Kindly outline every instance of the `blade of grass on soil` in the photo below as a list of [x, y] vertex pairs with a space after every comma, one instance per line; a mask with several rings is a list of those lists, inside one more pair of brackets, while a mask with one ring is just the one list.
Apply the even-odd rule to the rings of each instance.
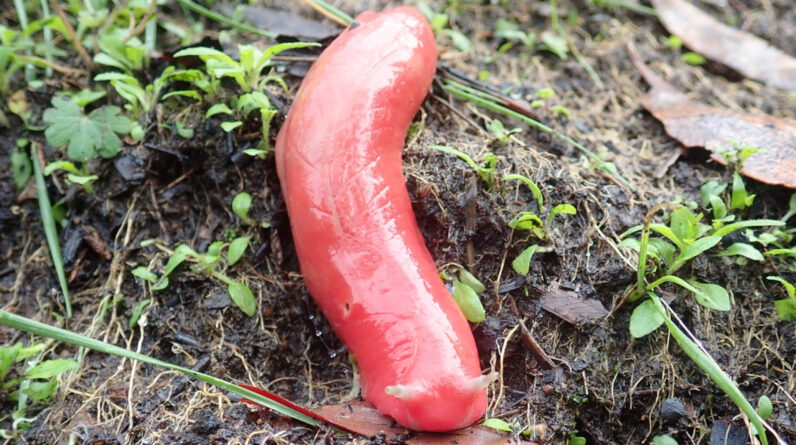
[[0, 311], [0, 323], [32, 334], [91, 349], [100, 352], [115, 355], [133, 360], [178, 371], [224, 390], [256, 402], [278, 413], [313, 426], [320, 424], [321, 422], [295, 410], [268, 398], [258, 393], [209, 375], [163, 361], [85, 336], [45, 324], [1, 310]]
[[181, 4], [191, 10], [212, 20], [232, 26], [234, 28], [245, 31], [271, 39], [275, 39], [277, 34], [262, 30], [219, 14], [198, 4], [191, 0], [178, 0]]
[[618, 172], [615, 165], [604, 161], [597, 155], [581, 144], [571, 138], [540, 122], [496, 103], [500, 99], [493, 96], [488, 92], [477, 90], [451, 79], [445, 79], [444, 84], [445, 90], [462, 99], [467, 100], [488, 109], [522, 121], [530, 126], [560, 139], [571, 145], [583, 153], [603, 171], [609, 173], [630, 189], [634, 191], [634, 187], [622, 176]]
[[66, 316], [71, 318], [72, 312], [71, 302], [66, 278], [64, 270], [59, 241], [54, 218], [52, 214], [52, 207], [48, 196], [44, 179], [38, 155], [37, 144], [32, 144], [31, 149], [31, 154], [39, 206], [43, 226], [46, 238], [56, 272], [64, 298]]
[[354, 20], [353, 18], [341, 10], [323, 0], [303, 0], [313, 8], [317, 10], [322, 14], [332, 20], [346, 26], [350, 25]]

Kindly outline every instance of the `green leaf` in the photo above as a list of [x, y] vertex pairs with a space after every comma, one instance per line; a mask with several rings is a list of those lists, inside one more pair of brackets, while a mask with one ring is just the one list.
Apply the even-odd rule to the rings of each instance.
[[759, 399], [756, 411], [760, 416], [764, 420], [768, 419], [773, 413], [773, 405], [769, 397], [763, 394]]
[[460, 269], [459, 274], [459, 280], [473, 289], [476, 293], [480, 294], [486, 290], [484, 284], [468, 271], [464, 269]]
[[15, 362], [20, 351], [23, 345], [19, 342], [15, 344], [10, 346], [0, 346], [0, 382], [4, 381], [6, 376], [11, 368]]
[[483, 426], [489, 428], [497, 430], [511, 433], [512, 429], [506, 421], [498, 418], [490, 418], [483, 421]]
[[752, 227], [772, 226], [775, 227], [784, 226], [784, 221], [764, 219], [759, 219], [757, 220], [751, 220], [741, 221], [724, 226], [712, 233], [713, 236], [723, 237], [735, 231], [743, 228]]
[[150, 305], [152, 299], [144, 299], [146, 300], [139, 301], [133, 308], [128, 324], [129, 329], [133, 329], [136, 327], [144, 309]]
[[14, 183], [17, 189], [22, 189], [28, 181], [32, 173], [32, 165], [29, 158], [24, 150], [16, 149], [12, 152], [10, 159]]
[[231, 281], [228, 285], [228, 291], [233, 302], [248, 316], [254, 316], [257, 310], [256, 301], [249, 287], [244, 284], [237, 281]]
[[223, 130], [228, 133], [237, 128], [243, 125], [243, 121], [225, 121], [227, 122], [222, 122], [220, 125]]
[[93, 111], [87, 116], [72, 102], [61, 97], [55, 97], [52, 101], [54, 108], [46, 109], [43, 115], [43, 120], [49, 124], [45, 132], [45, 136], [51, 145], [58, 147], [68, 144], [67, 153], [71, 159], [82, 162], [95, 158], [98, 154], [106, 158], [114, 156], [121, 147], [121, 141], [115, 133], [128, 134], [132, 124], [126, 117], [118, 115], [120, 111], [118, 107], [112, 106], [104, 106]]
[[635, 338], [641, 338], [649, 334], [654, 331], [664, 323], [664, 319], [651, 300], [645, 300], [635, 308], [630, 317], [630, 329], [631, 335]]
[[743, 181], [739, 173], [735, 172], [733, 175], [732, 191], [731, 196], [731, 203], [730, 208], [742, 210], [751, 205], [754, 200], [755, 195], [748, 195]]
[[48, 399], [54, 395], [58, 385], [58, 379], [51, 379], [46, 381], [34, 381], [29, 383], [27, 388], [21, 392], [31, 398], [34, 403], [40, 403]]
[[699, 239], [694, 242], [681, 251], [674, 263], [675, 265], [679, 265], [686, 261], [695, 257], [715, 246], [722, 238], [718, 236], [708, 236]]
[[679, 207], [673, 211], [671, 215], [670, 226], [672, 231], [678, 239], [685, 241], [686, 242], [697, 239], [699, 232], [698, 221], [691, 211], [685, 207]]
[[522, 275], [526, 275], [529, 273], [530, 263], [533, 256], [536, 250], [539, 246], [535, 244], [528, 247], [521, 252], [512, 262], [512, 267], [518, 274]]
[[720, 183], [715, 180], [711, 180], [700, 187], [701, 202], [703, 206], [707, 207], [710, 203], [710, 196], [720, 197], [726, 188], [727, 184]]
[[232, 204], [232, 209], [235, 214], [243, 220], [246, 224], [252, 224], [253, 222], [248, 216], [252, 201], [252, 197], [249, 193], [245, 192], [241, 192], [236, 195], [233, 199]]
[[139, 266], [131, 271], [131, 274], [137, 277], [154, 284], [157, 282], [157, 275], [143, 266]]
[[74, 174], [80, 174], [80, 171], [71, 161], [55, 161], [48, 164], [44, 167], [43, 174], [48, 177], [53, 171], [61, 169]]
[[790, 322], [796, 319], [796, 304], [793, 300], [788, 298], [789, 299], [781, 299], [775, 301], [775, 308], [779, 317], [786, 322]]
[[233, 111], [224, 103], [219, 103], [210, 107], [207, 111], [205, 117], [207, 119], [214, 115], [223, 113], [224, 114], [232, 115]]
[[671, 265], [674, 261], [674, 255], [676, 251], [676, 247], [670, 243], [662, 239], [656, 238], [651, 238], [648, 242], [648, 251], [653, 254], [660, 258], [664, 261], [666, 265]]
[[541, 35], [541, 40], [544, 48], [557, 56], [562, 60], [566, 60], [568, 56], [568, 45], [565, 39], [553, 32], [549, 31], [544, 31]]
[[452, 41], [454, 45], [461, 52], [467, 52], [471, 50], [473, 46], [469, 38], [462, 33], [458, 31], [450, 29], [446, 29], [442, 31], [442, 34], [447, 35]]
[[678, 443], [675, 439], [668, 435], [658, 435], [654, 436], [652, 441], [653, 445], [678, 445]]
[[198, 254], [186, 244], [181, 244], [176, 248], [174, 252], [169, 259], [166, 265], [164, 270], [163, 277], [167, 277], [189, 256], [198, 257]]
[[508, 223], [509, 227], [518, 230], [532, 230], [536, 228], [542, 228], [543, 226], [542, 220], [536, 215], [530, 212], [523, 211], [521, 212], [511, 220]]
[[733, 243], [730, 247], [723, 251], [717, 254], [720, 256], [743, 256], [750, 259], [754, 261], [764, 261], [764, 257], [761, 252], [751, 245], [746, 243]]
[[49, 360], [41, 363], [27, 371], [24, 377], [26, 379], [47, 379], [55, 377], [70, 370], [78, 367], [78, 363], [76, 361], [69, 359], [55, 359], [53, 360]]
[[568, 445], [587, 445], [587, 441], [585, 437], [579, 436], [573, 436], [575, 435], [571, 436], [568, 442]]
[[729, 295], [725, 288], [715, 284], [703, 283], [693, 280], [687, 281], [696, 289], [695, 296], [697, 302], [705, 307], [721, 311], [730, 311], [730, 300]]
[[243, 236], [235, 239], [230, 243], [227, 256], [227, 262], [229, 266], [232, 266], [238, 262], [245, 252], [249, 244], [251, 236]]
[[771, 281], [775, 281], [781, 283], [785, 288], [788, 296], [796, 302], [796, 287], [787, 281], [779, 277], [775, 276], [768, 276], [767, 279]]
[[474, 289], [456, 279], [453, 281], [453, 296], [459, 307], [462, 311], [468, 321], [475, 323], [485, 321], [485, 312], [481, 302], [477, 294]]
[[706, 60], [704, 56], [698, 53], [694, 52], [686, 52], [681, 55], [681, 60], [686, 63], [690, 65], [696, 66], [704, 64]]
[[548, 216], [547, 221], [547, 227], [550, 227], [553, 219], [556, 215], [563, 214], [567, 214], [574, 215], [577, 213], [575, 207], [570, 204], [558, 204], [553, 208]]

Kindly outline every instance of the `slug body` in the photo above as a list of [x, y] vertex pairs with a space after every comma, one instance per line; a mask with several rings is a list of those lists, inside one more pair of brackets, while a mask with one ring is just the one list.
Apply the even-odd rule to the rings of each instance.
[[430, 88], [436, 65], [435, 37], [424, 17], [414, 8], [400, 7], [380, 13], [364, 13], [321, 54], [305, 78], [276, 141], [276, 163], [300, 265], [308, 290], [356, 360], [361, 372], [363, 397], [404, 426], [414, 430], [445, 431], [469, 426], [486, 412], [486, 388], [492, 376], [482, 376], [475, 344], [469, 325], [442, 281], [417, 226], [402, 172], [401, 151], [408, 127]]

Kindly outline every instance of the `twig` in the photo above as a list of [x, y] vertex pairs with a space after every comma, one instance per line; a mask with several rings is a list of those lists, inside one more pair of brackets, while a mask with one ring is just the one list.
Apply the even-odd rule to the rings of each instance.
[[151, 0], [147, 10], [145, 14], [140, 21], [136, 25], [121, 42], [126, 43], [131, 39], [141, 33], [145, 28], [147, 24], [155, 12], [156, 0]]
[[57, 0], [50, 0], [50, 4], [60, 19], [75, 47], [89, 70], [94, 70], [95, 66], [93, 61], [81, 43], [74, 29], [68, 20], [63, 10], [60, 6]]

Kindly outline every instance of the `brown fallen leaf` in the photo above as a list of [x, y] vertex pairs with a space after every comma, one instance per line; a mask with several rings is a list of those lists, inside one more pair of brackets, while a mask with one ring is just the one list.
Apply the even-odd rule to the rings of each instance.
[[687, 147], [703, 147], [710, 151], [712, 159], [724, 165], [727, 161], [719, 154], [739, 144], [760, 149], [744, 161], [741, 173], [764, 183], [796, 188], [796, 120], [765, 115], [752, 115], [709, 106], [693, 101], [664, 80], [645, 65], [632, 47], [628, 46], [628, 52], [633, 64], [652, 88], [642, 98], [642, 105], [663, 124], [667, 133]]
[[652, 0], [652, 4], [657, 11], [659, 19], [669, 32], [681, 38], [685, 45], [710, 59], [728, 66], [748, 77], [782, 89], [792, 90], [796, 89], [796, 59], [774, 47], [764, 40], [723, 24], [685, 0]]
[[553, 289], [545, 293], [542, 297], [542, 308], [547, 311], [570, 323], [578, 325], [590, 320], [601, 318], [609, 314], [600, 301], [592, 299], [582, 300], [575, 292], [554, 287]]
[[385, 434], [388, 441], [400, 436], [406, 438], [406, 444], [423, 445], [451, 445], [455, 444], [464, 445], [506, 445], [510, 444], [537, 445], [531, 442], [517, 440], [506, 434], [478, 425], [461, 430], [444, 433], [412, 432], [398, 425], [390, 418], [379, 413], [372, 404], [362, 401], [353, 401], [347, 403], [335, 405], [329, 405], [310, 410], [315, 414], [325, 419], [331, 420], [335, 424], [344, 426], [347, 430], [355, 432], [368, 437], [381, 433]]

